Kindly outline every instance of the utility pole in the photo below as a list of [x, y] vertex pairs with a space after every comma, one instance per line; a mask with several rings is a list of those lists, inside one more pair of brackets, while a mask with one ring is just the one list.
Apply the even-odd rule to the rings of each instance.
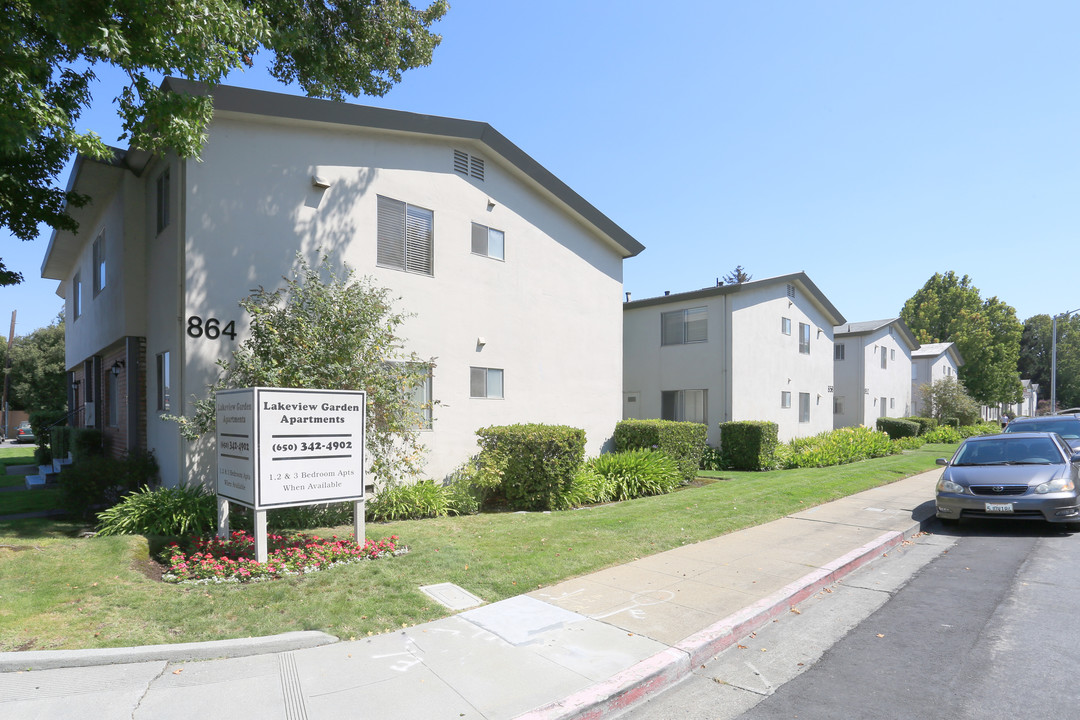
[[10, 429], [9, 425], [8, 408], [8, 400], [10, 380], [10, 370], [12, 362], [12, 352], [16, 321], [16, 309], [12, 312], [5, 364], [4, 383], [2, 399], [3, 427], [3, 437], [6, 438]]

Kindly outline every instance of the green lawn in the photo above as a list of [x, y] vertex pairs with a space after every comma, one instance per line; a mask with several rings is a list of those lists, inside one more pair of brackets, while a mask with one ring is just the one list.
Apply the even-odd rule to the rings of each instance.
[[19, 445], [0, 448], [0, 487], [19, 486], [24, 484], [24, 476], [10, 476], [5, 473], [8, 465], [27, 465], [35, 463], [34, 453], [36, 446], [31, 444], [29, 445]]
[[[367, 525], [368, 538], [398, 535], [410, 548], [408, 555], [343, 567], [302, 577], [249, 585], [168, 585], [144, 575], [151, 541], [141, 537], [78, 538], [79, 525], [45, 520], [0, 522], [0, 650], [104, 647], [244, 637], [315, 628], [345, 638], [380, 633], [442, 617], [448, 612], [419, 591], [419, 586], [450, 581], [491, 602], [589, 572], [782, 517], [796, 511], [934, 468], [935, 458], [949, 455], [955, 446], [930, 445], [900, 455], [831, 468], [753, 473], [706, 473], [717, 481], [666, 495], [593, 508], [553, 513], [508, 513]], [[320, 534], [348, 535], [350, 527], [339, 527]]]

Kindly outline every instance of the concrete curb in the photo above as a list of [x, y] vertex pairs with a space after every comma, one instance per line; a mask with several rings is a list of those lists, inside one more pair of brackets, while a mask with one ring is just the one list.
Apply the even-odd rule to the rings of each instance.
[[295, 631], [270, 636], [191, 643], [168, 644], [133, 647], [74, 650], [21, 651], [0, 653], [0, 672], [39, 670], [159, 661], [178, 662], [238, 657], [290, 651], [320, 646], [338, 642], [337, 637], [318, 631]]
[[905, 539], [921, 531], [934, 519], [930, 517], [915, 521], [909, 529], [884, 533], [870, 542], [825, 565], [752, 605], [686, 638], [678, 644], [640, 662], [606, 681], [584, 689], [570, 696], [518, 716], [516, 720], [596, 720], [627, 708], [643, 700], [647, 696], [672, 686], [688, 676], [694, 668], [702, 665], [749, 633], [811, 596], [876, 558], [883, 552], [902, 543]]

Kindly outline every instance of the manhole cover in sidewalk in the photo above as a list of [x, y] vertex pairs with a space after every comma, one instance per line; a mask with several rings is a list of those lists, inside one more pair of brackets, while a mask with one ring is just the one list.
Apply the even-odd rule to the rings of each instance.
[[452, 610], [463, 610], [483, 604], [483, 600], [451, 583], [441, 583], [433, 585], [421, 586], [420, 590], [436, 601]]

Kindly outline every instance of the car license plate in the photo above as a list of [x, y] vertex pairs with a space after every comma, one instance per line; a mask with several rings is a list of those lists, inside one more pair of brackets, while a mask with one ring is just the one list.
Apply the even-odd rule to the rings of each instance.
[[987, 513], [1013, 513], [1013, 503], [985, 503], [985, 509]]

